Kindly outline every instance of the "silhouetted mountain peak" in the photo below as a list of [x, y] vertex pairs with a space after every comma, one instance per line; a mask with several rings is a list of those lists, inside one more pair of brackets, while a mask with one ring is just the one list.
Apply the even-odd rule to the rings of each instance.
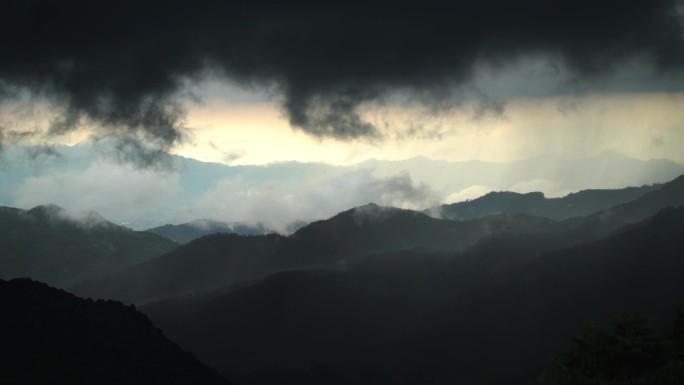
[[[660, 189], [665, 185], [644, 185], [640, 187], [629, 187], [621, 189], [598, 189], [584, 190], [558, 198], [546, 198], [542, 192], [532, 192], [524, 194], [506, 191], [492, 192], [478, 198], [462, 202], [444, 205], [424, 211], [428, 213], [439, 213], [444, 219], [463, 220], [472, 219], [490, 215], [506, 213], [519, 213], [538, 216], [543, 216], [559, 220], [571, 217], [585, 216], [642, 198]], [[679, 184], [678, 178], [668, 183]]]
[[367, 208], [374, 208], [383, 207], [373, 202], [371, 202], [364, 205], [358, 206], [354, 208], [350, 209], [353, 210]]
[[675, 178], [670, 182], [666, 183], [669, 185], [684, 186], [684, 174], [681, 175]]
[[55, 216], [60, 215], [66, 213], [65, 209], [57, 205], [53, 204], [42, 205], [36, 206], [29, 210], [28, 209], [28, 213], [35, 216]]
[[217, 226], [222, 226], [227, 227], [231, 226], [227, 223], [216, 220], [210, 219], [203, 218], [199, 219], [193, 220], [187, 223], [189, 225], [199, 228], [207, 228]]
[[536, 191], [537, 192], [520, 193], [508, 191], [492, 191], [477, 199], [489, 200], [487, 199], [509, 199], [524, 198], [529, 200], [533, 199], [539, 201], [543, 200], [545, 197], [544, 193]]
[[313, 222], [308, 225], [303, 227], [293, 234], [293, 238], [298, 238], [316, 228], [325, 228], [332, 229], [337, 227], [338, 229], [354, 227], [359, 230], [370, 225], [376, 226], [392, 225], [403, 219], [410, 219], [417, 218], [428, 221], [435, 220], [425, 214], [411, 210], [379, 205], [373, 203], [369, 203], [339, 213], [328, 219]]
[[198, 219], [186, 223], [175, 225], [169, 224], [145, 230], [165, 237], [181, 244], [187, 243], [204, 236], [216, 233], [234, 233], [242, 235], [262, 235], [269, 232], [262, 224], [250, 225], [245, 223], [237, 222], [228, 223], [211, 219]]
[[355, 207], [347, 211], [356, 215], [367, 215], [388, 214], [399, 213], [407, 210], [403, 210], [399, 208], [386, 206], [382, 206], [375, 203], [368, 203], [368, 204], [360, 206]]
[[117, 227], [121, 229], [129, 229], [108, 221], [98, 213], [92, 210], [77, 212], [71, 212], [57, 205], [51, 204], [37, 206], [25, 212], [30, 218], [47, 223], [62, 223], [67, 222], [73, 224], [84, 226], [88, 228], [95, 227]]
[[665, 183], [657, 189], [653, 190], [636, 200], [595, 213], [594, 216], [603, 220], [607, 220], [620, 221], [624, 223], [635, 222], [646, 218], [653, 215], [660, 210], [667, 207], [676, 207], [684, 205], [684, 175], [681, 175], [669, 182]]

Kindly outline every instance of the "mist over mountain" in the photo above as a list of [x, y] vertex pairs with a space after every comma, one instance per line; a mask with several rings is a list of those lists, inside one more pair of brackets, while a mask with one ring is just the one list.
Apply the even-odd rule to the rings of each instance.
[[218, 233], [232, 233], [242, 235], [262, 235], [270, 232], [260, 224], [253, 226], [241, 223], [228, 223], [207, 219], [201, 219], [178, 225], [165, 225], [145, 230], [146, 231], [162, 236], [180, 244], [184, 244], [203, 236]]
[[551, 229], [556, 225], [553, 220], [523, 215], [500, 215], [468, 221], [451, 221], [432, 218], [420, 212], [368, 204], [338, 214], [326, 220], [313, 222], [294, 233], [291, 237], [319, 250], [319, 255], [335, 255], [346, 258], [353, 258], [375, 253], [418, 248], [422, 249], [448, 253], [460, 251], [476, 243], [479, 239], [498, 232], [525, 234]]
[[[25, 384], [101, 384], [374, 385], [682, 385], [684, 381], [684, 307], [672, 312], [684, 293], [684, 0], [460, 1], [437, 5], [420, 2], [264, 1], [1, 1], [0, 123], [0, 382]], [[578, 324], [592, 318], [602, 331], [618, 313], [617, 333], [589, 332]]]
[[[617, 311], [640, 311], [668, 321], [667, 309], [684, 293], [673, 277], [679, 271], [677, 234], [683, 233], [681, 209], [659, 210], [684, 205], [684, 176], [660, 184], [609, 190], [586, 190], [558, 198], [547, 198], [540, 193], [495, 192], [471, 201], [440, 206], [444, 219], [433, 218], [421, 212], [372, 204], [360, 205], [302, 227], [289, 235], [264, 234], [266, 227], [206, 220], [149, 229], [187, 244], [179, 246], [156, 235], [115, 225], [93, 212], [76, 215], [55, 206], [42, 206], [29, 210], [2, 208], [3, 277], [28, 276], [68, 288], [79, 295], [144, 304], [143, 310], [175, 341], [238, 384], [311, 383], [379, 384], [429, 382], [480, 383], [488, 378], [503, 381], [523, 379], [549, 365], [548, 354], [563, 350], [579, 322], [590, 316], [604, 322]], [[357, 169], [299, 163], [234, 167], [173, 158], [185, 167], [163, 171], [139, 170], [119, 174], [148, 184], [160, 193], [155, 207], [186, 199], [229, 178], [239, 182], [225, 184], [203, 199], [208, 204], [231, 192], [252, 191], [253, 182], [266, 186], [276, 173], [291, 176], [279, 185], [298, 189], [302, 206], [310, 197], [298, 185], [339, 178], [328, 190], [337, 190], [351, 176], [362, 182], [354, 187], [392, 202], [432, 202], [434, 190], [415, 183], [410, 175], [382, 178], [383, 167]], [[114, 169], [102, 162], [94, 168], [87, 160], [82, 171], [65, 171], [70, 177], [56, 185], [38, 175], [27, 178], [34, 186], [64, 186], [79, 174]], [[235, 202], [246, 202], [243, 214], [251, 210], [245, 194]], [[648, 163], [671, 171], [667, 162]], [[361, 198], [357, 196], [336, 203], [341, 205]], [[192, 191], [177, 187], [185, 183], [195, 187]], [[329, 210], [328, 201], [313, 200]], [[108, 189], [121, 180], [107, 181]], [[264, 216], [273, 206], [261, 207]], [[142, 207], [141, 217], [152, 212]], [[281, 211], [282, 218], [296, 217]]]
[[215, 384], [230, 384], [212, 369], [203, 364], [169, 340], [150, 322], [148, 318], [133, 307], [112, 301], [91, 301], [78, 298], [66, 292], [29, 279], [15, 279], [8, 281], [0, 280], [0, 305], [2, 309], [0, 320], [0, 336], [3, 358], [0, 364], [3, 382], [10, 384]]
[[548, 197], [558, 197], [586, 189], [611, 189], [666, 182], [684, 172], [684, 166], [665, 160], [642, 161], [612, 152], [606, 152], [594, 157], [573, 159], [559, 156], [547, 156], [505, 163], [432, 161], [426, 158], [414, 158], [402, 161], [386, 161], [372, 160], [349, 166], [336, 166], [319, 163], [286, 162], [248, 166], [207, 163], [168, 154], [157, 168], [142, 169], [117, 162], [106, 142], [92, 145], [11, 148], [6, 151], [0, 164], [0, 204], [27, 209], [50, 201], [71, 210], [91, 209], [118, 223], [137, 229], [147, 229], [169, 224], [182, 224], [201, 218], [256, 227], [260, 225], [274, 231], [288, 234], [292, 223], [312, 221], [330, 217], [339, 212], [371, 202], [383, 205], [417, 210], [479, 197], [491, 191], [542, 192]]
[[[368, 204], [343, 211], [325, 220], [310, 223], [290, 235], [211, 234], [107, 276], [96, 276], [69, 288], [78, 295], [137, 303], [168, 336], [237, 384], [280, 384], [284, 381], [309, 384], [471, 383], [525, 381], [549, 365], [548, 354], [564, 350], [578, 323], [589, 317], [605, 324], [614, 313], [629, 311], [656, 315], [661, 325], [671, 320], [670, 308], [684, 293], [681, 282], [684, 215], [684, 175], [661, 185], [610, 191], [586, 191], [559, 200], [566, 202], [583, 197], [596, 207], [634, 195], [634, 200], [588, 214], [560, 220], [539, 216], [505, 213], [464, 220], [437, 219], [417, 211]], [[122, 230], [94, 213], [84, 214], [82, 220], [53, 205], [30, 210], [8, 209], [46, 225], [56, 218], [79, 226]], [[500, 201], [489, 198], [491, 206], [482, 205], [485, 213], [499, 209]]]
[[476, 198], [492, 191], [507, 191], [521, 193], [542, 192], [548, 197], [561, 197], [577, 191], [591, 189], [619, 189], [628, 186], [639, 186], [656, 183], [664, 183], [684, 173], [684, 166], [666, 159], [638, 160], [613, 151], [605, 151], [595, 156], [579, 158], [547, 155], [503, 163], [495, 163], [478, 161], [456, 162], [436, 161], [421, 157], [396, 162], [377, 160], [369, 160], [359, 165], [373, 170], [374, 175], [382, 177], [399, 172], [407, 172], [416, 183], [427, 183], [438, 191], [443, 191], [447, 193], [443, 203], [452, 203]]
[[275, 235], [241, 237], [237, 235], [218, 234], [198, 239], [170, 252], [117, 274], [80, 285], [74, 288], [79, 295], [115, 299], [127, 302], [142, 303], [170, 296], [209, 290], [287, 270], [318, 267], [340, 267], [372, 254], [417, 249], [448, 255], [463, 251], [469, 247], [497, 249], [501, 252], [511, 252], [521, 247], [528, 252], [540, 253], [556, 248], [576, 245], [598, 239], [624, 225], [645, 219], [666, 207], [684, 205], [684, 177], [679, 177], [629, 203], [601, 211], [585, 217], [575, 217], [561, 221], [520, 214], [500, 214], [464, 221], [436, 219], [416, 211], [391, 208], [370, 204], [342, 212], [326, 220], [313, 222], [287, 237]]
[[88, 279], [93, 279], [121, 271], [135, 264], [168, 252], [177, 247], [175, 243], [157, 235], [144, 232], [137, 232], [125, 227], [113, 224], [94, 212], [73, 213], [54, 205], [45, 205], [26, 210], [0, 206], [0, 278], [7, 279], [19, 277], [30, 277], [55, 286], [66, 287]]
[[[306, 376], [319, 365], [327, 366], [330, 378], [341, 377], [348, 383], [368, 383], [383, 384], [411, 382], [476, 384], [489, 380], [496, 383], [525, 382], [541, 368], [549, 364], [549, 354], [563, 350], [580, 323], [590, 317], [603, 326], [617, 312], [639, 312], [655, 316], [659, 325], [667, 325], [672, 318], [672, 307], [684, 294], [684, 285], [680, 277], [684, 264], [681, 254], [684, 240], [684, 208], [663, 210], [652, 218], [629, 227], [602, 240], [541, 255], [525, 252], [507, 256], [485, 250], [471, 251], [450, 259], [419, 252], [393, 253], [375, 256], [344, 271], [336, 270], [281, 273], [258, 283], [226, 292], [166, 300], [144, 306], [143, 310], [175, 340], [230, 378], [256, 384], [276, 384], [279, 380], [273, 374]], [[509, 258], [517, 258], [512, 266]]]
[[[234, 234], [216, 234], [197, 239], [168, 253], [132, 267], [123, 272], [79, 285], [72, 289], [80, 296], [117, 299], [126, 302], [143, 303], [173, 295], [188, 294], [223, 287], [237, 282], [259, 278], [269, 274], [295, 269], [327, 267], [339, 268], [371, 254], [412, 249], [448, 255], [462, 250], [493, 234], [505, 233], [510, 236], [533, 237], [540, 234], [557, 241], [554, 245], [565, 244], [561, 236], [564, 226], [550, 219], [520, 215], [503, 215], [462, 222], [436, 219], [415, 211], [384, 207], [370, 204], [343, 212], [327, 220], [313, 222], [287, 237], [275, 234], [260, 236], [241, 236]], [[551, 247], [549, 243], [541, 240], [534, 245], [540, 249]]]

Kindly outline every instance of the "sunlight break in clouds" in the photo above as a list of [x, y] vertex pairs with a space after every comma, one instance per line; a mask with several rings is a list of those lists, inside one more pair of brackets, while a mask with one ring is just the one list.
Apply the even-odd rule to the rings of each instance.
[[[235, 105], [219, 99], [213, 99], [189, 109], [188, 124], [195, 129], [192, 143], [175, 150], [178, 154], [202, 160], [238, 164], [264, 164], [285, 160], [350, 165], [370, 158], [398, 160], [419, 156], [450, 161], [480, 160], [502, 162], [549, 154], [577, 157], [596, 155], [606, 150], [616, 151], [642, 160], [667, 158], [684, 164], [684, 116], [679, 113], [684, 107], [684, 93], [631, 93], [543, 98], [513, 99], [507, 103], [503, 115], [473, 119], [473, 103], [446, 111], [427, 111], [423, 108], [412, 106], [388, 105], [368, 108], [365, 112], [368, 121], [380, 122], [390, 140], [374, 142], [362, 141], [343, 142], [330, 139], [316, 139], [291, 129], [276, 104], [265, 102]], [[422, 123], [423, 131], [402, 137], [415, 121]], [[227, 160], [229, 154], [239, 155]]]

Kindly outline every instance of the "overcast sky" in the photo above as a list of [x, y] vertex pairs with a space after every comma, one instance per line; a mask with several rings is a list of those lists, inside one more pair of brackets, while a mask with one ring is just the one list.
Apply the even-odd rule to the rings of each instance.
[[684, 2], [676, 0], [632, 1], [457, 1], [448, 8], [427, 3], [411, 4], [372, 2], [247, 2], [239, 5], [216, 1], [112, 1], [2, 1], [0, 80], [0, 147], [34, 144], [45, 145], [107, 139], [122, 160], [140, 168], [155, 168], [166, 152], [230, 164], [260, 164], [291, 160], [349, 165], [369, 158], [404, 159], [419, 155], [451, 161], [480, 160], [501, 162], [547, 154], [584, 158], [611, 149], [639, 159], [667, 158], [684, 164]]
[[[577, 151], [583, 141], [600, 141], [602, 146], [622, 148], [640, 156], [675, 156], [678, 152], [661, 143], [681, 142], [682, 120], [673, 117], [681, 104], [684, 50], [682, 1], [485, 1], [453, 2], [450, 8], [368, 2], [361, 4], [345, 2], [319, 4], [284, 2], [250, 2], [239, 5], [208, 1], [94, 3], [87, 1], [26, 1], [3, 2], [0, 12], [8, 17], [2, 28], [3, 61], [0, 65], [0, 96], [12, 113], [3, 113], [2, 144], [7, 145], [29, 140], [75, 140], [77, 130], [98, 137], [114, 137], [135, 148], [186, 151], [189, 145], [217, 147], [230, 160], [259, 151], [248, 137], [274, 138], [290, 134], [316, 158], [322, 158], [314, 143], [330, 148], [336, 155], [327, 160], [341, 162], [359, 157], [336, 143], [360, 143], [363, 151], [397, 153], [398, 149], [455, 143], [462, 142], [477, 149], [459, 157], [510, 158], [499, 139], [525, 135], [533, 142], [546, 141], [549, 129], [556, 140], [548, 150]], [[631, 140], [616, 141], [617, 129]], [[265, 156], [254, 154], [252, 162], [264, 162]], [[647, 139], [648, 145], [631, 143]]]

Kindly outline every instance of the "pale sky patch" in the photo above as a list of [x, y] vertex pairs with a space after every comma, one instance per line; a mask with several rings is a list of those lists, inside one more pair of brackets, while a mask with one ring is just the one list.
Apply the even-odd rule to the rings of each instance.
[[68, 210], [77, 211], [85, 209], [94, 210], [107, 218], [114, 218], [119, 222], [126, 224], [142, 216], [153, 218], [160, 216], [160, 212], [166, 210], [165, 205], [179, 193], [179, 175], [175, 173], [162, 173], [99, 161], [93, 163], [85, 170], [71, 170], [28, 178], [12, 188], [11, 194], [14, 198], [14, 206], [28, 208], [48, 203], [56, 204]]
[[460, 191], [449, 194], [444, 200], [444, 204], [449, 204], [478, 198], [493, 190], [490, 187], [482, 185], [474, 185]]
[[230, 164], [264, 164], [281, 161], [319, 162], [347, 166], [370, 158], [398, 160], [419, 156], [448, 161], [480, 160], [494, 162], [503, 162], [546, 154], [576, 157], [591, 156], [610, 149], [640, 159], [667, 158], [684, 164], [684, 116], [680, 112], [684, 107], [684, 93], [640, 93], [573, 96], [539, 99], [514, 99], [507, 102], [503, 115], [473, 119], [474, 104], [465, 104], [447, 111], [428, 111], [423, 107], [391, 105], [371, 106], [364, 109], [364, 118], [383, 128], [387, 140], [376, 141], [360, 140], [345, 142], [332, 139], [317, 139], [291, 128], [276, 103], [267, 101], [235, 104], [216, 98], [190, 108], [187, 120], [193, 135], [193, 142], [175, 150], [178, 154], [206, 161], [225, 162], [225, 154], [238, 154], [242, 156], [232, 158]]
[[[607, 150], [616, 151], [641, 160], [666, 158], [684, 164], [684, 93], [630, 93], [596, 94], [546, 98], [512, 99], [506, 102], [503, 114], [473, 119], [476, 102], [457, 105], [452, 108], [435, 111], [420, 105], [390, 103], [365, 106], [361, 112], [363, 118], [381, 128], [382, 140], [359, 139], [350, 141], [316, 138], [290, 126], [277, 102], [262, 92], [253, 95], [237, 86], [215, 86], [204, 86], [201, 103], [186, 103], [189, 141], [173, 149], [173, 153], [201, 160], [235, 165], [262, 164], [284, 161], [317, 162], [339, 165], [349, 165], [369, 159], [399, 160], [422, 156], [438, 160], [457, 161], [478, 160], [494, 162], [504, 162], [547, 154], [574, 157], [592, 156]], [[61, 111], [44, 101], [23, 99], [17, 102], [0, 104], [0, 123], [13, 138], [4, 137], [22, 145], [49, 144], [74, 144], [86, 140], [93, 132], [85, 120], [80, 128], [56, 137], [31, 134], [46, 133], [50, 124]]]

